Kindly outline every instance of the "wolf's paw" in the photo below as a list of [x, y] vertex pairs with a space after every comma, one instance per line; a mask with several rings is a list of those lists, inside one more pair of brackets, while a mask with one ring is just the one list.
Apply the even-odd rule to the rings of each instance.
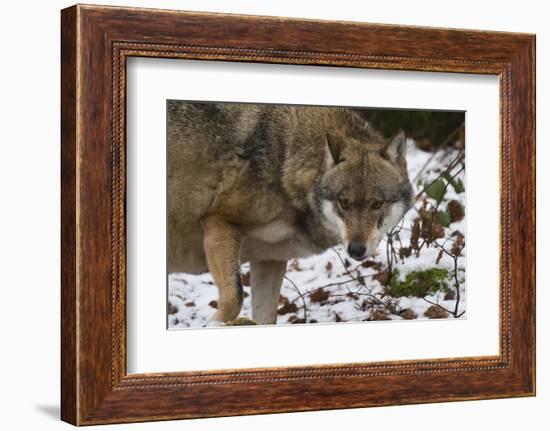
[[239, 317], [235, 319], [226, 323], [227, 326], [239, 326], [258, 325], [256, 324], [258, 323], [251, 319], [244, 317]]
[[227, 325], [223, 322], [222, 322], [215, 320], [210, 320], [202, 327], [222, 327]]

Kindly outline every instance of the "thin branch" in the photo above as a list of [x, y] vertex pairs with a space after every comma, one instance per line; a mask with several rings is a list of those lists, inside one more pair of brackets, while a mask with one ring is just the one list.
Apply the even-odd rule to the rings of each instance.
[[[441, 143], [438, 147], [438, 149], [447, 145], [454, 136], [464, 127], [465, 124], [466, 123], [462, 122], [459, 127], [458, 127], [448, 135], [446, 139], [443, 141]], [[431, 162], [435, 157], [437, 155], [437, 151], [438, 150], [434, 151], [430, 157], [422, 167], [417, 174], [413, 180], [414, 184], [418, 180], [424, 171]]]
[[449, 165], [446, 169], [442, 172], [419, 192], [417, 193], [416, 198], [417, 199], [421, 197], [426, 191], [429, 187], [431, 187], [434, 183], [448, 174], [457, 166], [462, 159], [464, 154], [462, 150], [458, 152], [457, 156]]
[[[342, 265], [347, 274], [352, 278], [354, 278], [353, 274], [350, 272], [344, 260], [336, 249], [335, 247], [332, 247], [333, 252], [336, 254]], [[364, 283], [360, 280], [357, 280], [362, 284]]]
[[449, 310], [438, 303], [436, 303], [424, 297], [420, 298], [422, 299], [429, 303], [442, 309], [448, 313], [456, 317], [453, 311]]
[[306, 301], [303, 295], [297, 285], [289, 278], [285, 275], [284, 278], [291, 283], [291, 284], [297, 292], [299, 296], [302, 300], [303, 302], [304, 318], [304, 322], [307, 322], [307, 306]]

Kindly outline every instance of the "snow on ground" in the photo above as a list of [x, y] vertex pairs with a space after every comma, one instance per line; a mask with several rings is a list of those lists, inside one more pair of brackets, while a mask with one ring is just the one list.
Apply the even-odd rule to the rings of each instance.
[[[387, 268], [387, 242], [382, 240], [375, 256], [361, 263], [349, 258], [341, 245], [327, 250], [324, 254], [290, 261], [281, 291], [277, 324], [305, 323], [349, 322], [353, 321], [418, 319], [454, 317], [442, 309], [453, 312], [458, 301], [457, 317], [465, 317], [465, 250], [458, 259], [458, 276], [460, 297], [457, 301], [454, 279], [450, 275], [447, 281], [452, 292], [441, 291], [419, 298], [412, 296], [394, 297], [388, 294], [384, 284], [384, 272]], [[202, 327], [208, 324], [217, 307], [218, 291], [209, 273], [198, 275], [171, 273], [169, 277], [168, 298], [169, 304], [168, 325], [170, 329]], [[419, 150], [411, 140], [409, 144], [408, 163], [409, 175], [416, 193], [435, 179], [456, 158], [457, 150], [442, 150], [435, 154]], [[409, 272], [435, 268], [446, 268], [452, 275], [454, 268], [454, 259], [433, 245], [423, 247], [418, 256], [414, 253], [394, 263], [392, 267], [398, 269], [402, 280]], [[422, 204], [422, 197], [404, 218], [398, 236], [402, 247], [407, 247], [410, 243], [411, 228]], [[444, 227], [444, 237], [436, 240], [450, 249], [458, 231], [465, 234], [465, 219]], [[251, 318], [251, 300], [248, 264], [243, 264], [241, 268], [245, 294], [244, 303], [240, 316]], [[449, 201], [456, 200], [465, 206], [465, 193], [457, 193], [455, 189], [449, 186], [439, 207], [444, 208]], [[464, 181], [464, 173], [460, 172], [454, 179]], [[451, 171], [451, 175], [458, 172], [458, 168]], [[427, 199], [429, 203], [434, 204], [433, 200]]]

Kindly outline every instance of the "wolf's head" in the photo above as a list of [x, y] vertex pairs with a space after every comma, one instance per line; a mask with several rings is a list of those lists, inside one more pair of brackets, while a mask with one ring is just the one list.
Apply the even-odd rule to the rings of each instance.
[[400, 132], [388, 141], [384, 139], [365, 125], [370, 132], [361, 137], [352, 137], [337, 133], [329, 133], [326, 137], [325, 160], [327, 168], [319, 184], [318, 202], [325, 227], [339, 234], [345, 245], [350, 256], [358, 261], [374, 254], [380, 241], [387, 232], [395, 226], [412, 204], [412, 187], [408, 177], [406, 159], [407, 148], [404, 133]]

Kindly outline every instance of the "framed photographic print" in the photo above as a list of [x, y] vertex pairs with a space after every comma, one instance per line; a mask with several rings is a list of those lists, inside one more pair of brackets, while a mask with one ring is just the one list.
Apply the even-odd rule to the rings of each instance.
[[534, 35], [82, 5], [62, 10], [62, 411], [62, 420], [80, 425], [526, 396], [535, 395], [535, 78]]

